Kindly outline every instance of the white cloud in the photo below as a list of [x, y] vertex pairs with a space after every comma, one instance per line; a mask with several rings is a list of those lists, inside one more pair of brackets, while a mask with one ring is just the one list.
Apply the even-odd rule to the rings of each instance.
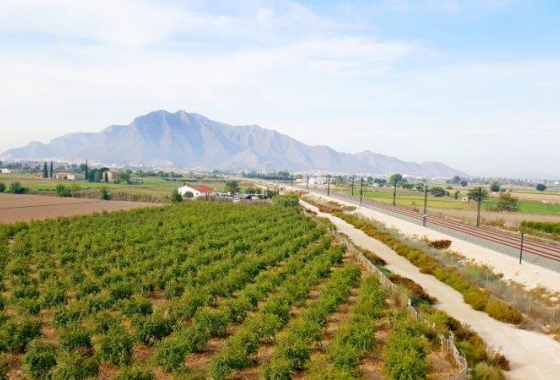
[[[0, 38], [29, 34], [33, 36], [22, 43], [0, 46], [0, 112], [3, 116], [2, 128], [19, 131], [0, 141], [0, 151], [38, 139], [46, 141], [63, 133], [88, 130], [95, 131], [114, 123], [129, 123], [132, 118], [155, 109], [186, 110], [232, 124], [258, 124], [287, 133], [310, 144], [327, 144], [344, 151], [355, 152], [368, 149], [410, 160], [442, 160], [468, 171], [469, 160], [475, 160], [480, 151], [506, 142], [516, 149], [523, 145], [516, 140], [536, 141], [539, 135], [549, 136], [540, 146], [525, 143], [523, 148], [538, 152], [540, 148], [552, 149], [552, 140], [557, 141], [559, 115], [556, 103], [560, 78], [560, 61], [540, 60], [517, 62], [447, 64], [446, 52], [436, 52], [415, 41], [374, 37], [372, 25], [350, 27], [314, 13], [302, 5], [277, 1], [219, 2], [211, 10], [208, 2], [169, 2], [113, 0], [100, 0], [95, 2], [6, 0], [0, 3]], [[445, 2], [450, 8], [444, 12], [458, 12], [509, 5], [503, 2]], [[391, 4], [412, 10], [423, 5], [421, 1], [400, 1]], [[430, 11], [437, 11], [442, 4], [432, 1]], [[35, 34], [49, 35], [46, 39], [32, 39]], [[457, 146], [463, 146], [464, 154], [457, 154]]]

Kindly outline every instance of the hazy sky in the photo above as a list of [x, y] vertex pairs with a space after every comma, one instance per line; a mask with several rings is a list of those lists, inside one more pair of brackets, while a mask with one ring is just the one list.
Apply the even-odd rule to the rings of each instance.
[[370, 150], [410, 161], [438, 160], [473, 175], [513, 175], [534, 171], [560, 176], [560, 0], [428, 0], [272, 1], [71, 0], [1, 0], [0, 5], [0, 152], [36, 140], [45, 142], [64, 133], [82, 131], [98, 131], [111, 124], [129, 124], [134, 117], [160, 109], [200, 113], [212, 119], [236, 125], [253, 124], [280, 131], [311, 145], [324, 144], [348, 153]]

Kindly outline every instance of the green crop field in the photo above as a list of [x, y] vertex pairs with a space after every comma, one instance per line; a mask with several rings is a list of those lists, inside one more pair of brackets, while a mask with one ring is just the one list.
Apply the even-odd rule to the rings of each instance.
[[[431, 372], [431, 360], [438, 360], [437, 372], [451, 373], [455, 370], [440, 351], [438, 338], [423, 326], [398, 313], [398, 305], [386, 305], [387, 296], [375, 279], [366, 274], [345, 255], [345, 247], [334, 242], [325, 223], [305, 217], [297, 207], [283, 207], [278, 204], [240, 204], [205, 202], [190, 202], [162, 207], [36, 222], [0, 225], [0, 378], [60, 379], [115, 378], [120, 379], [253, 378], [274, 379], [291, 377], [344, 379], [370, 377], [364, 370], [364, 360], [376, 360], [377, 376], [420, 378]], [[376, 330], [391, 338], [379, 342], [374, 335]], [[329, 342], [327, 351], [320, 349], [320, 342]]]
[[[429, 195], [428, 200], [428, 207], [431, 209], [438, 209], [473, 210], [477, 208], [475, 202], [463, 203], [460, 199], [468, 193], [464, 190], [458, 195], [459, 199], [454, 199], [453, 192], [456, 190], [449, 190], [452, 196], [436, 197]], [[545, 202], [533, 200], [519, 199], [519, 213], [554, 215], [555, 214], [560, 215], [560, 196], [557, 202]], [[419, 210], [423, 208], [424, 202], [424, 198], [423, 193], [402, 190], [398, 188], [396, 198], [396, 204], [398, 205], [415, 207]], [[393, 203], [393, 197], [392, 189], [377, 189], [373, 190], [367, 188], [364, 192], [362, 197], [386, 203]], [[485, 210], [495, 208], [498, 203], [498, 197], [483, 200], [482, 206]], [[359, 198], [359, 192], [354, 189], [354, 196]], [[351, 190], [343, 190], [350, 196]], [[543, 195], [540, 193], [532, 193], [528, 192], [527, 194]], [[553, 193], [546, 195], [555, 195]], [[513, 193], [514, 197], [517, 194]]]
[[193, 185], [204, 185], [214, 188], [218, 191], [225, 191], [225, 178], [206, 178], [202, 179], [194, 178], [180, 178], [172, 179], [157, 177], [145, 177], [139, 178], [139, 183], [129, 184], [76, 181], [36, 178], [32, 175], [28, 174], [12, 174], [0, 176], [0, 183], [4, 183], [7, 187], [10, 183], [18, 181], [32, 194], [43, 195], [55, 195], [57, 185], [61, 184], [70, 189], [72, 196], [83, 197], [97, 197], [100, 189], [105, 188], [113, 195], [112, 199], [120, 200], [149, 201], [157, 202], [166, 201], [172, 191], [175, 191], [186, 183]]

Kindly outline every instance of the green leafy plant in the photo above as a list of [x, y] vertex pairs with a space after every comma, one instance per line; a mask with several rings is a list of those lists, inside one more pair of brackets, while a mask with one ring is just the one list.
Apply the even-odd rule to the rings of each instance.
[[50, 379], [53, 367], [56, 365], [56, 348], [52, 345], [44, 343], [38, 339], [29, 344], [27, 351], [24, 356], [24, 368], [27, 374], [34, 379]]

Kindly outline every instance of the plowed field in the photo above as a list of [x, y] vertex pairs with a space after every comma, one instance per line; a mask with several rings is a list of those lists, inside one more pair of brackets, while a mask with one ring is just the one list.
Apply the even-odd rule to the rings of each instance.
[[125, 210], [143, 207], [153, 207], [158, 205], [149, 203], [118, 201], [106, 201], [95, 199], [73, 198], [65, 198], [45, 196], [4, 194], [0, 194], [0, 223], [7, 223], [19, 221], [24, 221], [48, 219], [64, 216], [91, 214], [95, 212]]

